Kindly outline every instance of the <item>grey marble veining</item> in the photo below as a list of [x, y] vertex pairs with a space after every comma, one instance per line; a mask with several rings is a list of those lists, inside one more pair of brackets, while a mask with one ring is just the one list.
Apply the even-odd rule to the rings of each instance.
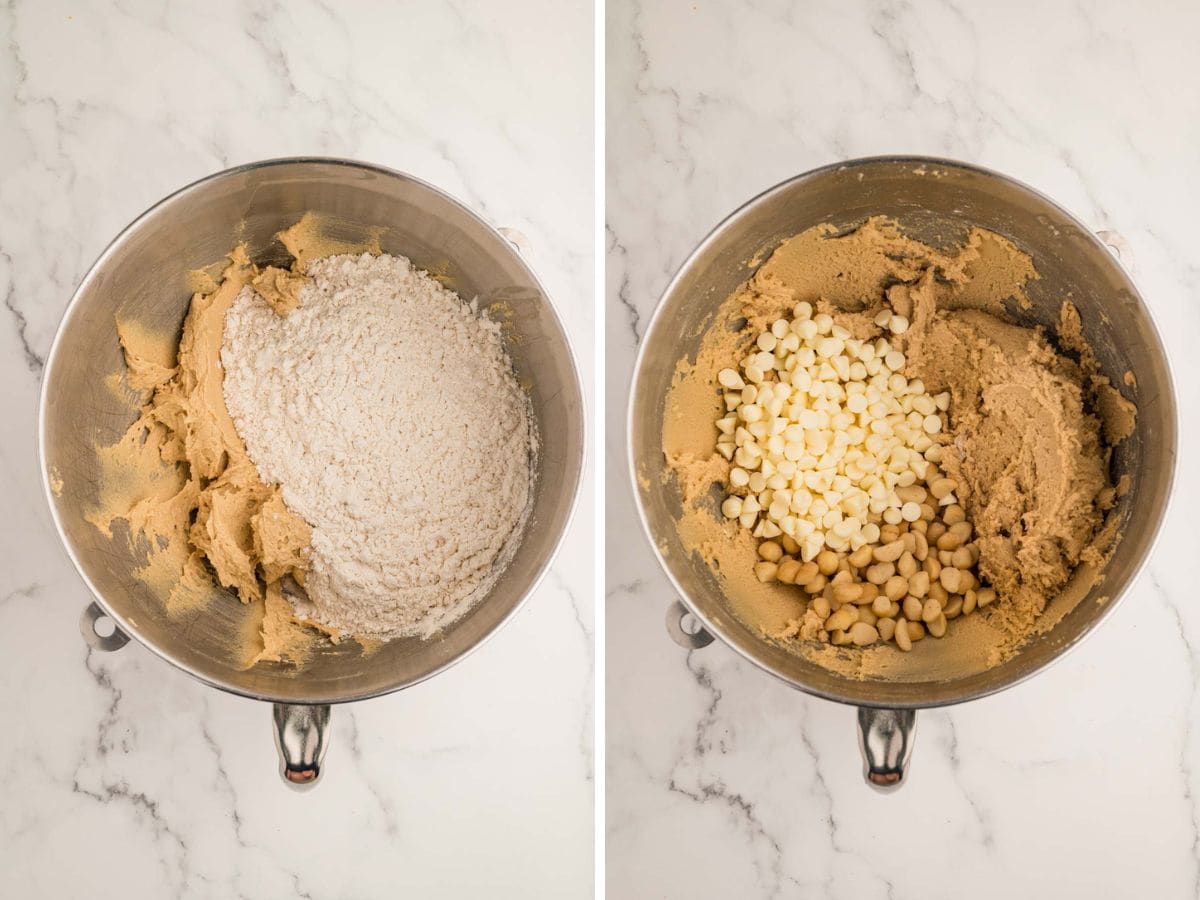
[[55, 537], [40, 490], [34, 434], [38, 378], [59, 317], [86, 267], [125, 224], [166, 193], [223, 167], [278, 155], [325, 154], [358, 158], [409, 171], [457, 195], [495, 224], [527, 235], [530, 259], [566, 322], [590, 391], [592, 314], [592, 37], [590, 9], [574, 4], [454, 2], [417, 5], [299, 3], [40, 2], [12, 0], [0, 7], [0, 264], [0, 413], [0, 713], [7, 741], [0, 762], [0, 856], [4, 896], [126, 898], [475, 896], [590, 896], [592, 863], [592, 508], [587, 489], [552, 573], [511, 624], [463, 663], [410, 691], [335, 710], [325, 780], [312, 794], [293, 795], [279, 781], [267, 706], [205, 689], [134, 644], [110, 656], [86, 649], [75, 622], [88, 597]]
[[[720, 2], [612, 0], [607, 4], [607, 397], [607, 649], [608, 887], [610, 897], [770, 897], [921, 898], [1043, 896], [1194, 897], [1200, 888], [1199, 606], [1191, 567], [1200, 482], [1188, 461], [1196, 450], [1200, 327], [1194, 218], [1200, 195], [1194, 175], [1200, 138], [1200, 82], [1193, 76], [1200, 12], [1181, 4], [1078, 3]], [[1120, 607], [1098, 632], [1057, 666], [1009, 692], [961, 707], [921, 713], [910, 783], [895, 795], [877, 796], [862, 785], [852, 710], [801, 695], [765, 675], [720, 644], [687, 653], [670, 642], [661, 624], [671, 591], [640, 535], [625, 471], [623, 405], [636, 348], [657, 298], [687, 253], [721, 218], [758, 192], [792, 175], [839, 159], [888, 153], [920, 153], [960, 158], [1003, 171], [1047, 193], [1094, 228], [1116, 231], [1125, 241], [1135, 277], [1161, 328], [1176, 372], [1182, 427], [1177, 493], [1156, 553]]]

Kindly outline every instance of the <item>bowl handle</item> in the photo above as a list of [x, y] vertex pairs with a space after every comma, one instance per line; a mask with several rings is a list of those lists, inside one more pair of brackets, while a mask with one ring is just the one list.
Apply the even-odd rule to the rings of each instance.
[[329, 705], [311, 705], [276, 703], [273, 707], [275, 739], [281, 762], [281, 776], [289, 786], [299, 790], [305, 790], [315, 786], [321, 776], [323, 759], [327, 748], [327, 738], [331, 709]]
[[1096, 236], [1131, 274], [1137, 271], [1131, 245], [1119, 232], [1108, 230], [1099, 230], [1095, 232]]
[[528, 256], [530, 247], [528, 238], [520, 231], [514, 228], [508, 227], [497, 227], [497, 232], [506, 240], [523, 256]]
[[890, 792], [900, 787], [905, 778], [915, 736], [915, 710], [909, 709], [902, 710], [860, 707], [857, 718], [859, 743], [864, 762], [864, 776], [868, 784], [882, 792]]
[[[125, 646], [130, 640], [129, 636], [119, 629], [106, 612], [94, 602], [88, 605], [82, 612], [79, 622], [81, 634], [84, 640], [92, 649], [105, 652], [110, 652], [118, 650]], [[111, 633], [102, 634], [97, 629], [97, 623], [101, 620], [105, 620], [111, 623], [113, 627]]]
[[679, 600], [675, 600], [668, 606], [666, 614], [666, 627], [669, 635], [678, 645], [688, 650], [702, 649], [713, 642], [714, 637], [701, 627], [698, 620], [692, 614]]

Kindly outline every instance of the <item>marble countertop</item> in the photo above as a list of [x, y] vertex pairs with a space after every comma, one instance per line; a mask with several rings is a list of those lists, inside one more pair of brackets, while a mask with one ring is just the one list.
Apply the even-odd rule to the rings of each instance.
[[87, 651], [76, 622], [89, 597], [57, 540], [40, 489], [34, 434], [38, 379], [57, 323], [79, 278], [111, 238], [141, 211], [173, 189], [230, 165], [284, 155], [343, 155], [406, 170], [452, 192], [496, 225], [513, 227], [528, 237], [528, 256], [566, 321], [589, 389], [593, 324], [593, 13], [584, 5], [530, 1], [503, 5], [463, 0], [414, 7], [312, 3], [15, 2], [0, 7], [0, 160], [0, 410], [6, 425], [0, 436], [0, 712], [6, 741], [0, 760], [0, 895], [16, 897], [459, 897], [590, 897], [593, 859], [592, 506], [588, 486], [552, 572], [516, 618], [477, 653], [439, 677], [399, 694], [336, 709], [324, 781], [311, 794], [293, 794], [279, 780], [267, 706], [206, 689], [134, 644], [110, 656]]
[[[607, 543], [607, 875], [609, 897], [786, 897], [907, 898], [976, 897], [1195, 897], [1200, 890], [1200, 624], [1189, 509], [1200, 501], [1200, 480], [1188, 461], [1197, 437], [1200, 248], [1190, 242], [1200, 191], [1194, 172], [1200, 137], [1200, 81], [1194, 76], [1200, 9], [1183, 4], [1045, 3], [710, 3], [608, 0], [608, 32]], [[839, 159], [897, 152], [960, 158], [1005, 172], [1043, 191], [1096, 229], [1116, 230], [1128, 242], [1134, 275], [1162, 330], [1175, 368], [1182, 422], [1181, 460], [1172, 510], [1149, 566], [1105, 625], [1062, 662], [1019, 687], [967, 706], [920, 713], [910, 782], [896, 795], [876, 795], [862, 783], [852, 709], [807, 697], [761, 673], [720, 644], [686, 654], [664, 634], [662, 615], [673, 594], [640, 535], [625, 474], [623, 407], [636, 348], [654, 304], [675, 269], [710, 228], [754, 194], [790, 176]]]

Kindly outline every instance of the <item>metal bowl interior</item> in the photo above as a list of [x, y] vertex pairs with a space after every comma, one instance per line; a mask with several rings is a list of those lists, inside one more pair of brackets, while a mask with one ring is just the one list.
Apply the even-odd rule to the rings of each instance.
[[[305, 159], [258, 163], [220, 173], [181, 190], [145, 213], [117, 238], [88, 273], [67, 310], [48, 361], [43, 383], [40, 434], [44, 474], [61, 480], [61, 493], [46, 493], [65, 545], [84, 580], [121, 629], [187, 672], [215, 686], [259, 699], [308, 703], [338, 702], [376, 695], [416, 683], [462, 658], [506, 621], [540, 579], [560, 541], [574, 504], [582, 465], [583, 415], [579, 381], [565, 333], [542, 287], [508, 241], [458, 202], [423, 182], [389, 170], [339, 160]], [[106, 538], [84, 518], [96, 502], [99, 471], [95, 447], [115, 442], [136, 416], [105, 380], [124, 369], [114, 324], [118, 313], [166, 333], [180, 330], [190, 299], [188, 272], [220, 261], [238, 239], [246, 241], [251, 257], [261, 264], [291, 262], [275, 235], [310, 211], [318, 214], [336, 239], [366, 243], [378, 227], [383, 251], [407, 256], [419, 267], [444, 274], [464, 299], [479, 298], [481, 306], [502, 301], [512, 312], [503, 329], [519, 381], [528, 386], [541, 443], [532, 513], [516, 555], [488, 596], [435, 638], [394, 640], [365, 655], [354, 641], [323, 645], [303, 668], [264, 662], [247, 669], [238, 661], [237, 637], [254, 630], [250, 612], [232, 593], [218, 589], [203, 610], [169, 618], [161, 597], [131, 574], [140, 561], [124, 540]]]
[[[809, 693], [862, 706], [905, 708], [935, 706], [976, 698], [1006, 688], [1043, 668], [1086, 635], [1111, 610], [1144, 561], [1162, 520], [1177, 456], [1175, 402], [1165, 353], [1152, 321], [1133, 284], [1105, 246], [1069, 214], [1035, 191], [995, 173], [948, 161], [916, 158], [865, 159], [821, 169], [781, 184], [748, 203], [715, 229], [682, 267], [664, 294], [643, 342], [634, 379], [629, 422], [630, 458], [636, 497], [646, 531], [663, 566], [688, 607], [708, 630], [765, 670]], [[677, 360], [694, 355], [718, 305], [753, 273], [751, 260], [762, 260], [786, 238], [824, 221], [846, 229], [880, 213], [896, 219], [909, 234], [937, 246], [957, 242], [975, 225], [1006, 236], [1031, 255], [1042, 278], [1029, 286], [1033, 308], [1013, 317], [1024, 324], [1041, 324], [1052, 333], [1062, 301], [1070, 295], [1080, 310], [1085, 336], [1096, 351], [1103, 372], [1138, 406], [1136, 433], [1117, 446], [1113, 461], [1114, 476], [1129, 474], [1132, 486], [1118, 505], [1122, 537], [1101, 578], [1083, 599], [1051, 598], [1046, 615], [1057, 622], [1002, 664], [950, 677], [918, 674], [904, 680], [858, 680], [839, 675], [758, 636], [728, 610], [719, 581], [709, 567], [683, 547], [674, 524], [681, 507], [677, 489], [662, 480], [661, 436], [664, 402]], [[937, 654], [937, 641], [924, 641], [912, 654]], [[1121, 378], [1129, 370], [1137, 383], [1127, 387]]]

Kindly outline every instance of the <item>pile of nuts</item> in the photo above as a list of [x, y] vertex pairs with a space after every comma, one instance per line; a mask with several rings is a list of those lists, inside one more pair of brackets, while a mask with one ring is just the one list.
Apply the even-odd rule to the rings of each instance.
[[[718, 420], [717, 450], [733, 464], [722, 512], [763, 539], [755, 572], [760, 581], [800, 585], [811, 597], [805, 614], [793, 629], [801, 638], [864, 647], [883, 639], [906, 651], [926, 634], [943, 637], [947, 621], [993, 602], [996, 593], [978, 582], [979, 551], [955, 493], [957, 485], [939, 469], [943, 447], [933, 437], [943, 432], [949, 394], [929, 395], [920, 380], [904, 377], [905, 356], [886, 339], [859, 341], [826, 314], [814, 314], [810, 303], [795, 306], [792, 319], [777, 319], [738, 366], [718, 373], [727, 413]], [[908, 320], [884, 308], [874, 322], [896, 336], [908, 330]]]
[[961, 505], [943, 506], [939, 517], [928, 502], [920, 502], [921, 516], [914, 522], [880, 525], [880, 542], [841, 554], [825, 549], [809, 562], [798, 558], [799, 545], [790, 537], [760, 542], [755, 572], [760, 581], [793, 584], [803, 588], [810, 598], [803, 619], [794, 625], [792, 636], [839, 645], [869, 646], [879, 641], [893, 641], [904, 652], [927, 634], [939, 639], [945, 635], [948, 621], [994, 602], [995, 590], [980, 585], [977, 569], [979, 553]]

